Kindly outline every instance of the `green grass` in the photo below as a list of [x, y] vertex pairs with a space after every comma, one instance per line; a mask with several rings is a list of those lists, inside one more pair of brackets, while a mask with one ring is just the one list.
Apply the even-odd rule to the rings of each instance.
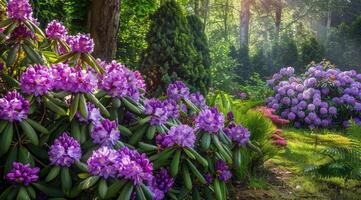
[[271, 159], [272, 163], [280, 169], [290, 171], [293, 175], [288, 184], [289, 184], [301, 199], [322, 199], [361, 199], [361, 185], [359, 182], [350, 180], [346, 182], [342, 179], [338, 178], [318, 179], [311, 177], [304, 173], [305, 169], [313, 165], [321, 164], [326, 159], [319, 153], [324, 149], [330, 146], [350, 145], [350, 139], [335, 131], [314, 131], [285, 128], [283, 135], [288, 142], [288, 147], [285, 149], [280, 151], [275, 157]]

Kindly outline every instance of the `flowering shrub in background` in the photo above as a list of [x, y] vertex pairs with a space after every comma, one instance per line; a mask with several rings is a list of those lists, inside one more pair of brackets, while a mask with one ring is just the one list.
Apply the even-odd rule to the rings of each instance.
[[291, 67], [281, 69], [279, 73], [274, 74], [273, 78], [267, 82], [273, 88], [275, 95], [268, 98], [267, 102], [267, 106], [274, 109], [284, 118], [292, 121], [295, 127], [305, 126], [310, 128], [325, 127], [348, 127], [348, 122], [351, 118], [356, 121], [360, 121], [361, 99], [361, 75], [354, 70], [348, 71], [342, 71], [321, 63], [320, 65], [311, 67], [301, 76], [294, 75], [294, 69]]
[[190, 198], [197, 195], [199, 198], [214, 197], [218, 200], [227, 199], [227, 183], [231, 181], [233, 171], [239, 171], [241, 160], [240, 151], [250, 146], [255, 147], [249, 142], [251, 133], [240, 125], [225, 123], [225, 117], [215, 108], [208, 107], [203, 96], [199, 92], [191, 93], [188, 87], [179, 80], [169, 85], [166, 96], [159, 98], [146, 98], [146, 85], [140, 73], [114, 61], [107, 63], [93, 57], [94, 43], [89, 34], [68, 35], [67, 29], [57, 20], [50, 22], [44, 33], [38, 26], [36, 20], [32, 16], [32, 8], [27, 0], [9, 0], [8, 5], [7, 19], [0, 22], [1, 35], [0, 42], [5, 44], [0, 53], [0, 77], [6, 84], [6, 94], [2, 94], [0, 100], [0, 167], [1, 185], [4, 189], [0, 194], [0, 199], [40, 199], [44, 198], [87, 199], [143, 199]]

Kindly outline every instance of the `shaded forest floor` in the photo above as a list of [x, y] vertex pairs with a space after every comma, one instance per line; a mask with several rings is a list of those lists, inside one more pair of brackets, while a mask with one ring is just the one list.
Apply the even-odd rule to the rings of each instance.
[[[349, 138], [330, 132], [320, 132], [316, 134], [301, 130], [289, 129], [284, 129], [284, 136], [288, 142], [288, 147], [281, 151], [273, 158], [265, 163], [265, 171], [255, 177], [251, 177], [250, 181], [247, 185], [234, 185], [231, 191], [236, 196], [230, 199], [247, 200], [264, 200], [268, 199], [283, 200], [303, 199], [308, 200], [361, 200], [361, 183], [356, 181], [346, 181], [338, 178], [320, 179], [313, 178], [303, 173], [305, 169], [315, 164], [322, 163], [324, 158], [320, 153], [323, 149], [330, 145], [338, 145], [347, 144]], [[317, 146], [316, 144], [317, 137]]]

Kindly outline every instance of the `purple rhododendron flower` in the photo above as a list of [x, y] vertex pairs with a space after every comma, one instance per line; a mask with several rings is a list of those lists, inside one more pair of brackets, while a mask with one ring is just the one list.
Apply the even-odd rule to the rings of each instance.
[[177, 101], [179, 100], [188, 98], [190, 91], [189, 93], [189, 88], [181, 81], [177, 81], [168, 85], [167, 91], [167, 95], [168, 97]]
[[19, 40], [17, 41], [23, 40], [28, 38], [31, 39], [37, 39], [36, 35], [31, 31], [24, 25], [22, 25], [22, 24], [18, 26], [12, 31], [8, 40], [12, 41]]
[[93, 103], [87, 102], [87, 106], [88, 114], [87, 119], [84, 119], [80, 112], [77, 112], [76, 115], [79, 121], [82, 122], [88, 123], [90, 122], [94, 122], [102, 120], [102, 117], [99, 109], [92, 104]]
[[0, 98], [0, 119], [12, 122], [17, 121], [21, 121], [24, 119], [26, 119], [29, 111], [29, 101], [23, 98], [18, 92], [14, 91], [10, 92], [9, 92], [2, 98]]
[[71, 137], [65, 132], [65, 133], [54, 141], [53, 145], [51, 145], [49, 152], [49, 158], [52, 164], [63, 167], [70, 167], [74, 162], [78, 161], [81, 157], [81, 149], [80, 145], [77, 140]]
[[92, 53], [94, 49], [94, 42], [92, 38], [91, 39], [90, 34], [84, 34], [78, 33], [77, 35], [73, 36], [68, 36], [66, 41], [69, 45], [71, 47], [71, 51], [73, 52], [86, 53]]
[[9, 18], [21, 20], [30, 19], [32, 19], [32, 8], [28, 0], [10, 0], [8, 1], [7, 10], [7, 15]]
[[193, 147], [196, 139], [195, 132], [193, 128], [187, 125], [178, 125], [176, 126], [172, 126], [168, 133], [166, 134], [161, 134], [157, 135], [156, 140], [158, 145], [162, 148], [166, 148], [176, 146], [176, 145], [182, 147]]
[[29, 164], [24, 164], [17, 162], [13, 162], [12, 165], [12, 169], [7, 173], [6, 178], [8, 180], [18, 184], [22, 184], [26, 186], [29, 185], [29, 184], [37, 181], [39, 177], [38, 174], [40, 170], [38, 167], [32, 168], [31, 168]]
[[70, 67], [66, 64], [60, 63], [52, 65], [51, 73], [54, 78], [54, 86], [53, 86], [55, 90], [60, 90], [69, 92], [74, 93], [89, 93], [94, 92], [97, 87], [98, 81], [98, 80], [91, 71], [84, 70], [79, 66], [78, 66], [74, 68]]
[[163, 104], [167, 111], [168, 118], [170, 118], [177, 119], [179, 116], [179, 107], [176, 101], [172, 99], [168, 99], [164, 101], [163, 100]]
[[152, 99], [148, 99], [144, 101], [145, 113], [145, 114], [150, 115], [151, 115], [151, 119], [150, 124], [153, 125], [160, 125], [166, 123], [166, 122], [168, 119], [168, 113], [167, 109], [161, 101], [157, 99], [153, 98]]
[[31, 66], [27, 67], [26, 71], [21, 75], [20, 80], [20, 86], [23, 92], [27, 94], [33, 94], [36, 96], [41, 96], [53, 89], [53, 79], [51, 74], [51, 70], [48, 67], [36, 64], [36, 65]]
[[165, 168], [161, 168], [159, 172], [154, 176], [150, 184], [150, 187], [149, 187], [153, 194], [153, 198], [156, 200], [162, 200], [167, 192], [171, 189], [174, 183], [174, 179], [170, 176], [169, 172]]
[[106, 119], [102, 121], [97, 121], [93, 122], [93, 126], [91, 132], [91, 138], [93, 139], [93, 143], [94, 143], [107, 146], [112, 146], [119, 140], [120, 134], [116, 121], [111, 121], [107, 119]]
[[152, 163], [148, 159], [145, 154], [141, 154], [135, 150], [131, 150], [126, 147], [122, 148], [118, 150], [118, 155], [119, 161], [117, 164], [117, 172], [118, 177], [124, 178], [132, 181], [134, 185], [138, 185], [146, 181], [151, 181], [153, 177], [152, 175], [153, 167]]
[[219, 179], [219, 180], [224, 181], [228, 181], [232, 176], [232, 175], [227, 164], [222, 160], [217, 160], [215, 164], [215, 168], [217, 175]]
[[105, 69], [106, 73], [99, 75], [100, 84], [100, 88], [108, 92], [110, 96], [115, 97], [129, 97], [136, 101], [138, 101], [141, 95], [139, 89], [145, 89], [144, 81], [139, 74], [132, 71], [127, 68], [123, 65], [114, 61], [108, 64], [99, 60], [98, 61], [102, 67]]
[[224, 131], [229, 138], [239, 146], [243, 146], [249, 143], [250, 139], [250, 133], [247, 128], [242, 127], [241, 125], [231, 124], [226, 128], [225, 127]]
[[119, 169], [117, 166], [119, 162], [119, 156], [116, 150], [111, 149], [107, 146], [103, 146], [97, 150], [92, 153], [91, 157], [87, 160], [87, 164], [88, 168], [90, 174], [97, 176], [100, 176], [106, 179], [110, 177], [115, 177], [117, 174], [117, 170]]
[[208, 109], [201, 111], [195, 119], [196, 127], [204, 131], [206, 131], [210, 133], [216, 133], [221, 129], [223, 128], [224, 124], [224, 118], [223, 114], [219, 113], [217, 109], [215, 108], [210, 108], [212, 109]]
[[189, 100], [195, 105], [201, 109], [206, 109], [209, 107], [206, 104], [206, 102], [204, 97], [200, 92], [196, 92], [189, 95]]
[[66, 28], [62, 23], [57, 20], [53, 20], [47, 25], [46, 32], [47, 37], [51, 39], [56, 40], [65, 39], [67, 35], [68, 32]]

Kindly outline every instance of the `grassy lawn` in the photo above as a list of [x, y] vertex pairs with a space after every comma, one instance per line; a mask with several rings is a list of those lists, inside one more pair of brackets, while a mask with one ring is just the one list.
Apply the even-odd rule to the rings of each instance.
[[350, 145], [350, 142], [348, 138], [331, 131], [326, 132], [324, 131], [312, 132], [304, 130], [291, 129], [285, 128], [283, 135], [288, 140], [288, 146], [286, 149], [282, 150], [268, 163], [270, 168], [279, 172], [279, 177], [285, 176], [285, 184], [288, 184], [291, 193], [284, 199], [346, 199], [361, 199], [361, 185], [356, 181], [350, 180], [346, 182], [342, 179], [336, 178], [322, 179], [312, 178], [304, 173], [305, 169], [313, 165], [323, 163], [325, 158], [319, 153], [328, 146]]

